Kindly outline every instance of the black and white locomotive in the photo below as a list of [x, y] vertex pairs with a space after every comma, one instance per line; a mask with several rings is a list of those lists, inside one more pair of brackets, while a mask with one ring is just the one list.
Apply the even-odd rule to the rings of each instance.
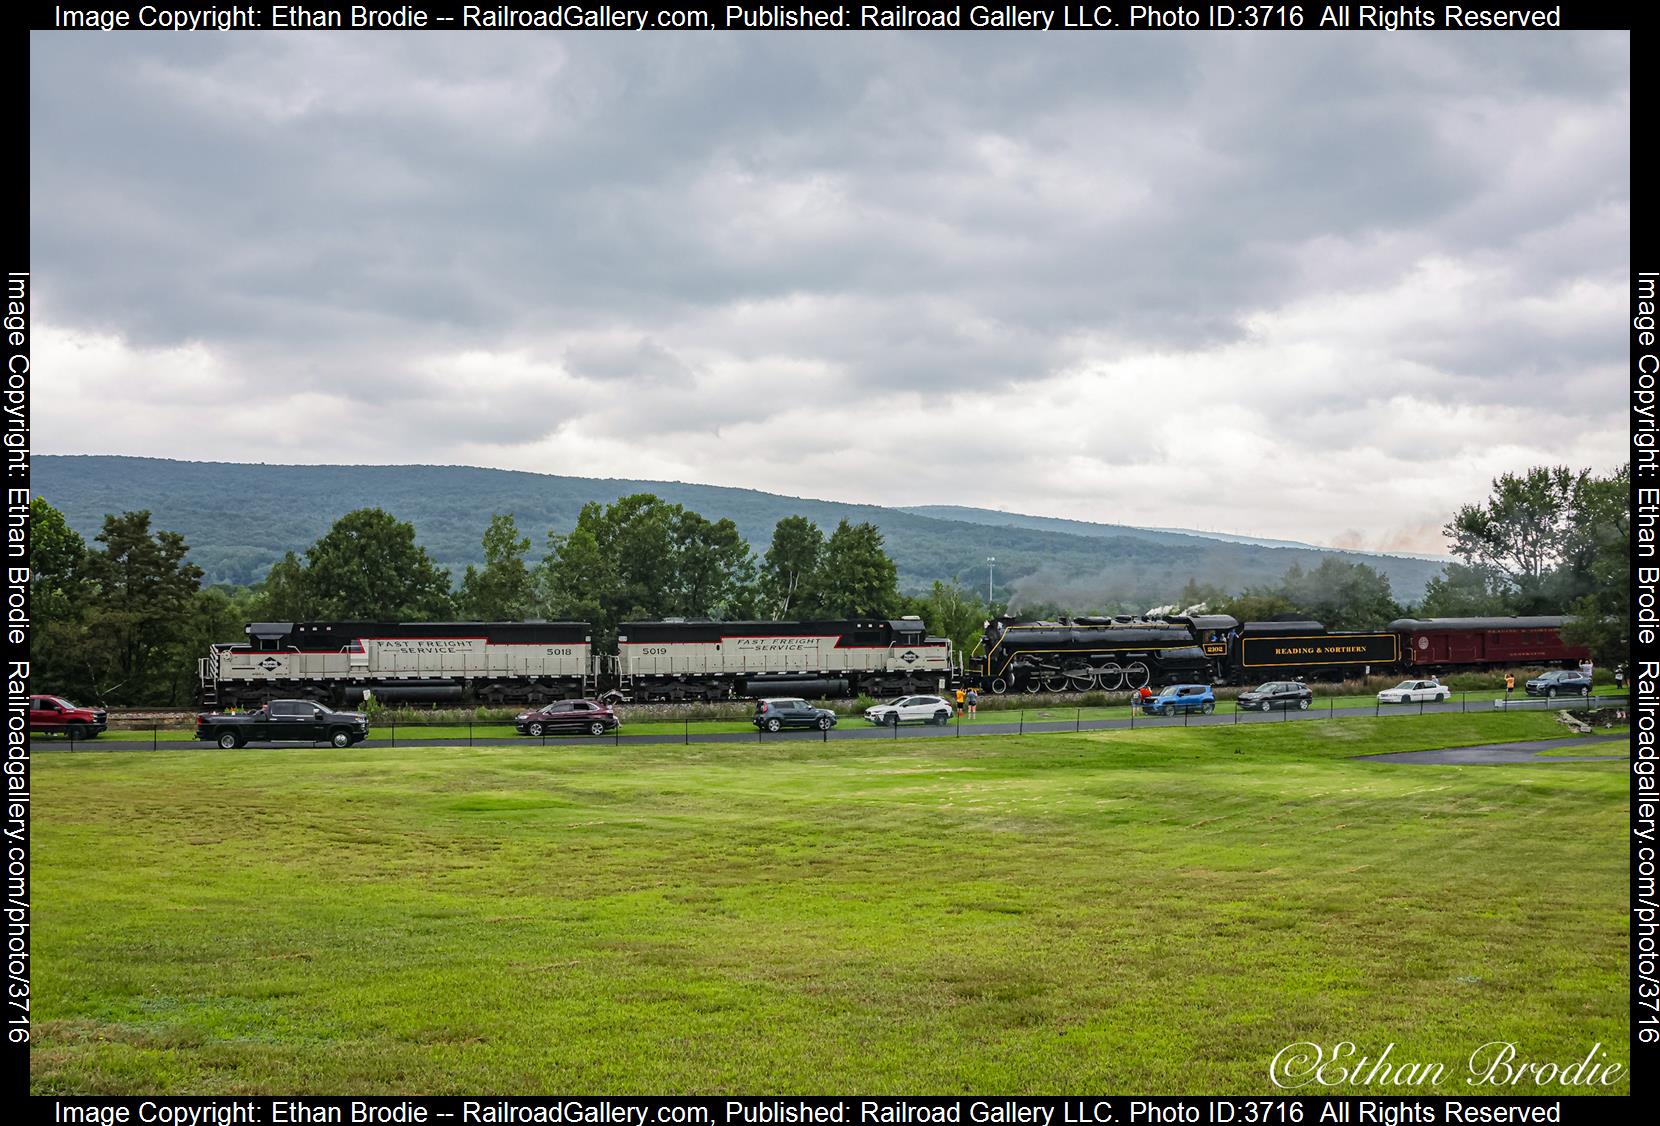
[[970, 684], [990, 693], [1122, 691], [1180, 683], [1245, 684], [1280, 678], [1343, 679], [1374, 673], [1417, 672], [1532, 664], [1575, 664], [1589, 654], [1560, 638], [1561, 617], [1398, 620], [1377, 631], [1332, 631], [1311, 620], [1244, 622], [1218, 614], [1176, 614], [1151, 617], [1082, 617], [1040, 621], [1003, 617], [987, 621], [974, 651], [962, 660], [946, 638], [929, 636], [921, 618], [794, 622], [642, 621], [620, 626], [615, 654], [594, 652], [592, 626], [583, 622], [405, 623], [322, 622], [250, 624], [245, 642], [216, 644], [198, 666], [202, 704], [248, 706], [279, 698], [309, 698], [337, 705], [354, 703], [370, 693], [386, 701], [475, 701], [488, 704], [536, 704], [574, 696], [603, 696], [616, 702], [714, 700], [782, 695], [825, 698], [941, 691]]

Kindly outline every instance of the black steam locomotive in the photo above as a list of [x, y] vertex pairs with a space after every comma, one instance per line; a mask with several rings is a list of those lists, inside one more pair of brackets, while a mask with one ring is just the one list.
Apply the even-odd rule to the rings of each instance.
[[1145, 618], [1119, 617], [1027, 621], [1005, 617], [986, 622], [981, 639], [965, 663], [965, 679], [994, 694], [1128, 689], [1187, 682], [1241, 684], [1286, 677], [1338, 680], [1371, 674], [1539, 664], [1574, 664], [1588, 656], [1588, 650], [1563, 642], [1559, 629], [1568, 619], [1558, 616], [1496, 618], [1400, 619], [1377, 631], [1332, 631], [1316, 620], [1282, 620], [1242, 623], [1228, 615], [1174, 615]]

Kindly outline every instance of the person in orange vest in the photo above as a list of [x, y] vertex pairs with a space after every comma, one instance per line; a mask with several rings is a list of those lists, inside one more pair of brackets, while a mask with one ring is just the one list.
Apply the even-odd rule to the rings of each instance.
[[1505, 688], [1507, 701], [1510, 695], [1514, 688], [1515, 680], [1513, 673], [1506, 672], [1505, 681]]
[[965, 691], [962, 687], [958, 687], [955, 692], [956, 706], [957, 714], [960, 716], [964, 714], [965, 706]]

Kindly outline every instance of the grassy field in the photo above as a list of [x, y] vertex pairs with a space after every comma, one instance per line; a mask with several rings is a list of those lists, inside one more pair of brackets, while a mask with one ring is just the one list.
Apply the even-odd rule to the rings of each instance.
[[1268, 1092], [1267, 1063], [1287, 1043], [1352, 1041], [1400, 1060], [1444, 1062], [1460, 1092], [1465, 1057], [1484, 1041], [1515, 1040], [1527, 1060], [1577, 1061], [1598, 1041], [1625, 1062], [1626, 772], [1620, 763], [1454, 768], [1355, 763], [1350, 755], [1561, 735], [1547, 714], [1488, 714], [1247, 727], [841, 744], [305, 750], [39, 756], [34, 763], [35, 1034], [30, 1085], [36, 1093], [142, 1092]]

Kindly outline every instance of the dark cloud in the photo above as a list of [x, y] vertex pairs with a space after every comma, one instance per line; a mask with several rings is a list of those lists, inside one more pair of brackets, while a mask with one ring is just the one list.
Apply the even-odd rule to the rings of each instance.
[[[872, 461], [820, 484], [784, 452], [723, 459], [716, 444], [799, 413], [842, 427], [888, 418], [939, 488], [977, 473], [980, 436], [996, 433], [1006, 507], [1077, 514], [1090, 492], [1125, 511], [1141, 502], [1125, 466], [1178, 480], [1196, 448], [1216, 459], [1217, 522], [1316, 539], [1321, 526], [1243, 507], [1264, 445], [1306, 481], [1306, 454], [1272, 425], [1288, 409], [1344, 422], [1383, 473], [1412, 460], [1398, 435], [1370, 436], [1368, 416], [1420, 400], [1464, 435], [1507, 434], [1503, 455], [1460, 455], [1460, 481], [1480, 485], [1507, 458], [1619, 452], [1620, 314], [1629, 235], [1629, 37], [1622, 34], [1257, 36], [258, 35], [107, 37], [42, 34], [31, 39], [31, 234], [43, 317], [80, 371], [63, 393], [108, 398], [159, 358], [187, 348], [220, 395], [246, 406], [306, 395], [373, 414], [389, 460], [473, 460], [601, 475], [672, 474], [818, 494], [858, 481], [877, 502], [949, 498], [883, 492], [880, 443], [842, 442]], [[127, 452], [176, 453], [187, 418], [137, 410]], [[54, 434], [51, 408], [41, 416], [42, 449], [88, 450], [78, 429]], [[1386, 517], [1403, 528], [1422, 523], [1405, 494]], [[338, 449], [299, 443], [296, 457], [335, 461]]]

